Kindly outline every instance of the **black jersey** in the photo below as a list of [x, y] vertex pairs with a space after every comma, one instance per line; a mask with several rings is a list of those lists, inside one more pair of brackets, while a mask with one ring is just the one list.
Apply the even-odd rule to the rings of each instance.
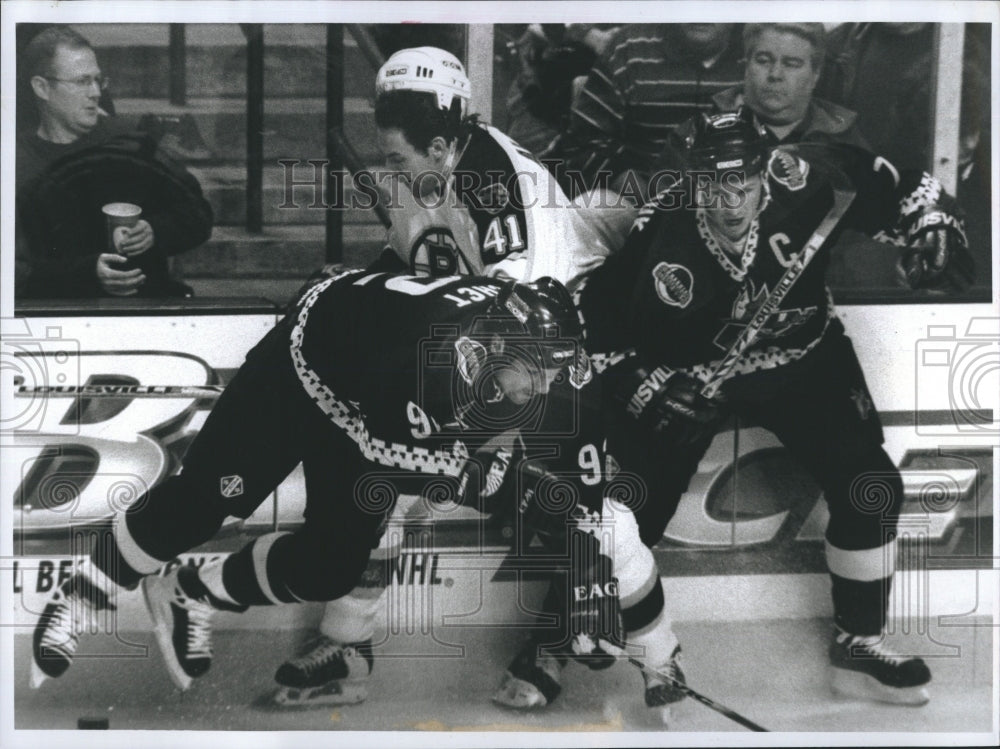
[[[899, 175], [889, 162], [854, 147], [824, 147], [822, 159], [805, 160], [810, 151], [775, 150], [765, 171], [765, 206], [751, 225], [741, 261], [729, 258], [709, 230], [704, 212], [694, 206], [692, 185], [683, 182], [661, 193], [641, 210], [624, 248], [593, 273], [577, 296], [585, 323], [588, 351], [604, 354], [633, 350], [649, 365], [664, 365], [707, 380], [834, 204], [833, 183], [844, 183], [857, 192], [850, 208], [733, 369], [733, 377], [774, 370], [804, 357], [819, 342], [835, 313], [824, 278], [837, 232], [851, 227], [890, 244], [903, 244], [907, 227], [923, 207], [948, 200], [939, 183], [928, 175]], [[615, 360], [598, 354], [594, 359], [599, 368]]]
[[577, 442], [585, 437], [598, 440], [599, 418], [588, 418], [588, 429], [581, 429], [582, 402], [598, 387], [585, 356], [569, 369], [549, 394], [519, 406], [509, 401], [495, 383], [475, 377], [486, 351], [479, 342], [490, 324], [485, 314], [503, 286], [501, 282], [489, 278], [456, 276], [440, 278], [400, 275], [357, 270], [344, 272], [312, 287], [290, 315], [292, 358], [301, 384], [320, 409], [355, 441], [369, 460], [386, 466], [427, 473], [457, 474], [470, 453], [500, 433], [517, 430], [528, 442], [552, 444], [551, 464], [563, 466], [567, 455], [578, 456]]

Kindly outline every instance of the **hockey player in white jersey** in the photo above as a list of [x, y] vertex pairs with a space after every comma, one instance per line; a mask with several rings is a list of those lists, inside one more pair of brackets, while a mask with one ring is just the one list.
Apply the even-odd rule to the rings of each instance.
[[377, 75], [375, 115], [379, 145], [389, 168], [408, 189], [400, 189], [390, 198], [390, 245], [413, 272], [433, 275], [482, 274], [514, 280], [529, 280], [547, 276], [555, 278], [572, 290], [581, 276], [601, 263], [610, 249], [588, 224], [584, 213], [574, 207], [545, 167], [534, 156], [497, 129], [468, 114], [469, 83], [459, 60], [445, 51], [427, 47], [399, 51], [384, 64]]
[[[572, 204], [546, 168], [505, 134], [468, 114], [471, 86], [460, 61], [449, 53], [431, 46], [399, 50], [377, 72], [375, 116], [379, 144], [394, 180], [386, 203], [392, 222], [388, 238], [390, 253], [379, 261], [379, 267], [392, 267], [396, 261], [413, 273], [423, 275], [477, 274], [525, 282], [549, 275], [573, 290], [585, 274], [601, 264], [613, 248], [588, 222], [587, 212]], [[317, 639], [306, 644], [300, 655], [278, 668], [276, 701], [283, 705], [352, 703], [364, 700], [373, 660], [368, 657], [391, 561], [399, 557], [399, 548], [390, 546], [388, 533], [375, 551], [363, 585], [327, 606]], [[553, 696], [558, 692], [559, 663], [548, 659]], [[502, 694], [518, 688], [508, 677], [500, 694], [502, 702], [512, 701]]]

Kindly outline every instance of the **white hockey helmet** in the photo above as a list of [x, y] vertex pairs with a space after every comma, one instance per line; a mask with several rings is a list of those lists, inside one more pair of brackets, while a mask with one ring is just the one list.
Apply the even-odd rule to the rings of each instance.
[[471, 87], [463, 65], [455, 56], [439, 48], [426, 46], [400, 50], [392, 55], [381, 67], [376, 77], [376, 96], [389, 91], [402, 90], [426, 92], [435, 94], [440, 108], [450, 111], [455, 98], [459, 100], [461, 113], [465, 116], [471, 96]]

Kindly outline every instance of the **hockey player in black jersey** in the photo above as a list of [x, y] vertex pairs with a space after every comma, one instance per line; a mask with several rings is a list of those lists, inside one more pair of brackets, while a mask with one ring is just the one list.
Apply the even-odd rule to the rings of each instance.
[[[556, 284], [529, 287], [478, 279], [432, 279], [353, 271], [316, 285], [289, 315], [255, 346], [216, 404], [186, 455], [182, 472], [164, 481], [114, 519], [113, 533], [94, 549], [90, 562], [49, 602], [34, 632], [34, 680], [60, 675], [69, 665], [88, 612], [112, 605], [118, 587], [142, 584], [174, 679], [182, 689], [209, 666], [208, 624], [213, 611], [287, 602], [332, 600], [352, 589], [392, 507], [365, 480], [410, 475], [458, 475], [476, 442], [518, 420], [525, 397], [548, 390], [548, 380], [573, 363], [573, 332], [547, 340], [511, 341], [511, 348], [537, 354], [533, 359], [497, 352], [520, 322], [496, 300], [502, 291], [507, 298], [529, 298], [523, 317], [529, 339], [567, 320], [578, 326], [567, 292]], [[304, 525], [296, 532], [264, 534], [219, 565], [180, 569], [165, 577], [149, 577], [175, 556], [215, 536], [227, 516], [246, 518], [300, 462], [305, 469], [307, 497]], [[439, 328], [451, 333], [434, 338]]]
[[[253, 605], [332, 600], [355, 588], [400, 493], [426, 493], [427, 501], [471, 501], [486, 512], [508, 511], [517, 519], [515, 535], [526, 548], [531, 536], [540, 536], [549, 555], [564, 560], [565, 618], [549, 642], [564, 655], [606, 662], [623, 646], [621, 620], [642, 624], [632, 641], [653, 667], [666, 639], [656, 625], [658, 577], [651, 553], [640, 543], [637, 523], [628, 508], [605, 502], [617, 477], [616, 462], [606, 454], [598, 382], [579, 346], [579, 320], [568, 291], [552, 278], [525, 285], [477, 277], [413, 277], [360, 270], [343, 273], [317, 284], [254, 349], [223, 393], [185, 456], [183, 468], [113, 518], [112, 527], [46, 604], [33, 633], [32, 685], [62, 674], [71, 664], [81, 634], [91, 629], [102, 611], [114, 608], [121, 589], [141, 586], [171, 678], [183, 690], [211, 666], [211, 619], [218, 610], [243, 611]], [[263, 534], [223, 561], [156, 574], [174, 557], [215, 536], [227, 516], [247, 518], [299, 462], [304, 466], [307, 494], [304, 524], [296, 531]], [[519, 451], [499, 449], [494, 438], [515, 429], [521, 434]], [[371, 664], [371, 651], [360, 643], [348, 656]], [[542, 444], [558, 448], [541, 457], [530, 448]], [[453, 489], [441, 496], [444, 478]]]
[[639, 472], [656, 492], [637, 514], [644, 543], [654, 544], [661, 536], [716, 430], [730, 412], [769, 428], [820, 483], [831, 514], [825, 541], [836, 627], [828, 652], [836, 691], [895, 703], [924, 704], [931, 675], [922, 659], [890, 653], [883, 636], [895, 555], [896, 522], [904, 490], [897, 469], [884, 450], [881, 425], [849, 338], [844, 333], [823, 279], [837, 232], [848, 227], [865, 232], [900, 252], [900, 270], [913, 287], [965, 286], [972, 281], [971, 259], [954, 202], [929, 174], [900, 175], [889, 162], [852, 147], [828, 147], [816, 159], [803, 149], [769, 148], [746, 110], [699, 118], [680, 137], [687, 173], [642, 209], [624, 249], [595, 271], [577, 292], [589, 352], [617, 414], [609, 443], [630, 469]]

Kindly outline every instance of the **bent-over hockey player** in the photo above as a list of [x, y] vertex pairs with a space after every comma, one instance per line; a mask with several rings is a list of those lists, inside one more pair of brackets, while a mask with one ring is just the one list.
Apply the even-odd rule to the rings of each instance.
[[[433, 46], [399, 50], [381, 67], [377, 75], [375, 115], [378, 140], [390, 170], [399, 180], [386, 205], [392, 221], [387, 252], [370, 269], [405, 268], [418, 275], [476, 274], [525, 282], [548, 276], [573, 289], [585, 273], [601, 263], [611, 250], [586, 221], [589, 214], [572, 205], [544, 165], [504, 134], [469, 115], [470, 83], [458, 58]], [[362, 701], [367, 694], [365, 666], [374, 667], [374, 660], [349, 670], [347, 659], [374, 636], [379, 615], [386, 608], [381, 596], [389, 580], [384, 570], [400, 555], [389, 534], [373, 553], [370, 569], [356, 590], [328, 604], [319, 627], [319, 635], [276, 671], [276, 702], [281, 705], [336, 704]], [[350, 680], [339, 676], [350, 671]]]
[[922, 659], [889, 652], [883, 636], [896, 551], [896, 526], [903, 488], [898, 470], [884, 450], [882, 426], [851, 343], [838, 319], [823, 278], [838, 231], [851, 227], [898, 248], [902, 273], [913, 287], [967, 286], [972, 280], [972, 263], [954, 201], [929, 174], [901, 175], [887, 161], [850, 146], [823, 147], [822, 158], [810, 158], [806, 150], [770, 149], [747, 110], [697, 118], [680, 137], [687, 175], [643, 207], [624, 248], [594, 272], [577, 291], [589, 351], [617, 413], [608, 444], [657, 491], [637, 513], [644, 543], [658, 541], [715, 433], [730, 412], [770, 429], [821, 485], [831, 515], [825, 539], [836, 626], [828, 651], [836, 691], [896, 703], [923, 704], [931, 674]]
[[[32, 684], [62, 675], [71, 664], [81, 634], [90, 631], [101, 611], [115, 607], [120, 590], [140, 585], [172, 680], [183, 690], [211, 664], [211, 621], [217, 610], [244, 611], [250, 606], [335, 599], [357, 586], [401, 491], [422, 493], [421, 476], [438, 479], [427, 501], [439, 501], [441, 476], [452, 478], [454, 489], [444, 499], [474, 501], [487, 512], [508, 511], [519, 521], [517, 538], [539, 534], [549, 552], [564, 560], [563, 611], [569, 612], [550, 643], [577, 658], [607, 662], [622, 645], [622, 600], [625, 621], [639, 624], [634, 639], [644, 663], [657, 668], [673, 636], [657, 625], [658, 577], [651, 553], [640, 543], [636, 521], [627, 509], [602, 500], [613, 488], [615, 462], [605, 455], [598, 382], [580, 345], [579, 319], [567, 289], [550, 278], [529, 285], [476, 277], [418, 277], [352, 270], [317, 284], [248, 355], [187, 452], [181, 473], [165, 480], [113, 519], [113, 533], [100, 537], [90, 555], [47, 602], [33, 633]], [[164, 575], [156, 574], [169, 560], [216, 535], [226, 516], [248, 517], [300, 461], [305, 469], [307, 493], [305, 521], [299, 530], [262, 535], [222, 561], [200, 567], [182, 566]], [[512, 429], [561, 447], [544, 459], [489, 441]], [[349, 659], [370, 663], [370, 651], [357, 646]], [[395, 489], [389, 501], [379, 488], [387, 482]]]

